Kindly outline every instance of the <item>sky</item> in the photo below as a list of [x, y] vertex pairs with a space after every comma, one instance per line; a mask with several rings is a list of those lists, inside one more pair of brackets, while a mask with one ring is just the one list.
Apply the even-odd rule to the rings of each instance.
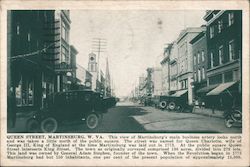
[[146, 68], [160, 66], [160, 62], [163, 57], [163, 50], [165, 45], [175, 40], [181, 31], [187, 27], [199, 27], [203, 24], [205, 24], [203, 17], [205, 15], [205, 11], [183, 10], [176, 11], [172, 10], [167, 11], [151, 10], [124, 10], [120, 11], [112, 10], [71, 10], [70, 13], [71, 24], [70, 35], [70, 42], [78, 50], [77, 63], [87, 69], [88, 65], [88, 56], [92, 51], [92, 42], [94, 38], [100, 38], [105, 39], [106, 43], [104, 50], [100, 55], [100, 68], [105, 74], [106, 68], [106, 59], [108, 57], [110, 74], [113, 81], [116, 96], [128, 96], [137, 84], [138, 85], [139, 78], [142, 74], [146, 75]]

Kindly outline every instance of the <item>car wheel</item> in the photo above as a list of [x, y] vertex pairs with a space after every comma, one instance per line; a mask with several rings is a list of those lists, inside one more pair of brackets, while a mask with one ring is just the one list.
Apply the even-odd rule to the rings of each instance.
[[176, 106], [175, 102], [171, 101], [173, 102], [171, 102], [168, 104], [168, 108], [171, 110], [174, 110]]
[[45, 119], [41, 122], [41, 128], [42, 132], [47, 133], [52, 133], [56, 132], [57, 128], [58, 128], [58, 124], [56, 119], [52, 117], [49, 117]]
[[27, 132], [29, 132], [33, 133], [38, 132], [39, 126], [39, 122], [36, 120], [32, 118], [28, 120], [27, 120], [26, 124], [26, 128]]
[[167, 105], [167, 102], [165, 101], [161, 101], [159, 105], [161, 109], [165, 109]]
[[86, 119], [86, 124], [89, 129], [95, 129], [99, 124], [99, 119], [97, 115], [98, 114], [92, 113], [88, 114], [88, 115]]
[[231, 128], [233, 125], [234, 121], [230, 118], [226, 118], [225, 120], [225, 124], [227, 128]]

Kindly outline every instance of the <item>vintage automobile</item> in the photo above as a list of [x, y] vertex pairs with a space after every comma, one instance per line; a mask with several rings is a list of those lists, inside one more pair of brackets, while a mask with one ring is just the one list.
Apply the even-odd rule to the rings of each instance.
[[116, 98], [112, 97], [106, 98], [102, 98], [100, 94], [89, 90], [77, 90], [73, 91], [61, 92], [51, 95], [48, 99], [48, 106], [44, 109], [37, 111], [27, 122], [26, 126], [28, 132], [33, 132], [40, 128], [41, 132], [48, 133], [56, 132], [58, 125], [62, 124], [65, 122], [75, 121], [79, 121], [79, 123], [83, 123], [83, 120], [86, 124], [87, 128], [94, 129], [98, 127], [102, 119], [104, 113], [108, 112], [108, 109], [116, 105]]

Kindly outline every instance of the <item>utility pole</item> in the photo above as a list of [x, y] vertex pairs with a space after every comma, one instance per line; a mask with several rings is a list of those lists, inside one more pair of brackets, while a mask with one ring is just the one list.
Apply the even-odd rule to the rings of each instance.
[[97, 78], [99, 81], [99, 79], [100, 63], [99, 65], [100, 61], [100, 53], [105, 51], [107, 44], [107, 43], [106, 39], [102, 38], [93, 38], [92, 43], [92, 52], [98, 53], [97, 54], [98, 58], [97, 59], [98, 63], [97, 61]]

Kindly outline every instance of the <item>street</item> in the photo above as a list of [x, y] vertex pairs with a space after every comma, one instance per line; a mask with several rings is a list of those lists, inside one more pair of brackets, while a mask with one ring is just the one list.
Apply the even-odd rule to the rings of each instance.
[[[183, 113], [164, 111], [157, 109], [153, 107], [146, 107], [130, 102], [119, 102], [115, 107], [111, 108], [108, 112], [103, 115], [103, 119], [99, 127], [93, 130], [88, 130], [84, 124], [74, 123], [65, 123], [58, 128], [57, 133], [241, 133], [241, 127], [235, 126], [231, 128], [226, 128], [224, 122], [223, 118], [216, 117], [207, 115], [202, 115], [195, 113]], [[27, 118], [17, 118], [16, 127], [9, 130], [11, 132], [25, 132], [25, 126]]]

